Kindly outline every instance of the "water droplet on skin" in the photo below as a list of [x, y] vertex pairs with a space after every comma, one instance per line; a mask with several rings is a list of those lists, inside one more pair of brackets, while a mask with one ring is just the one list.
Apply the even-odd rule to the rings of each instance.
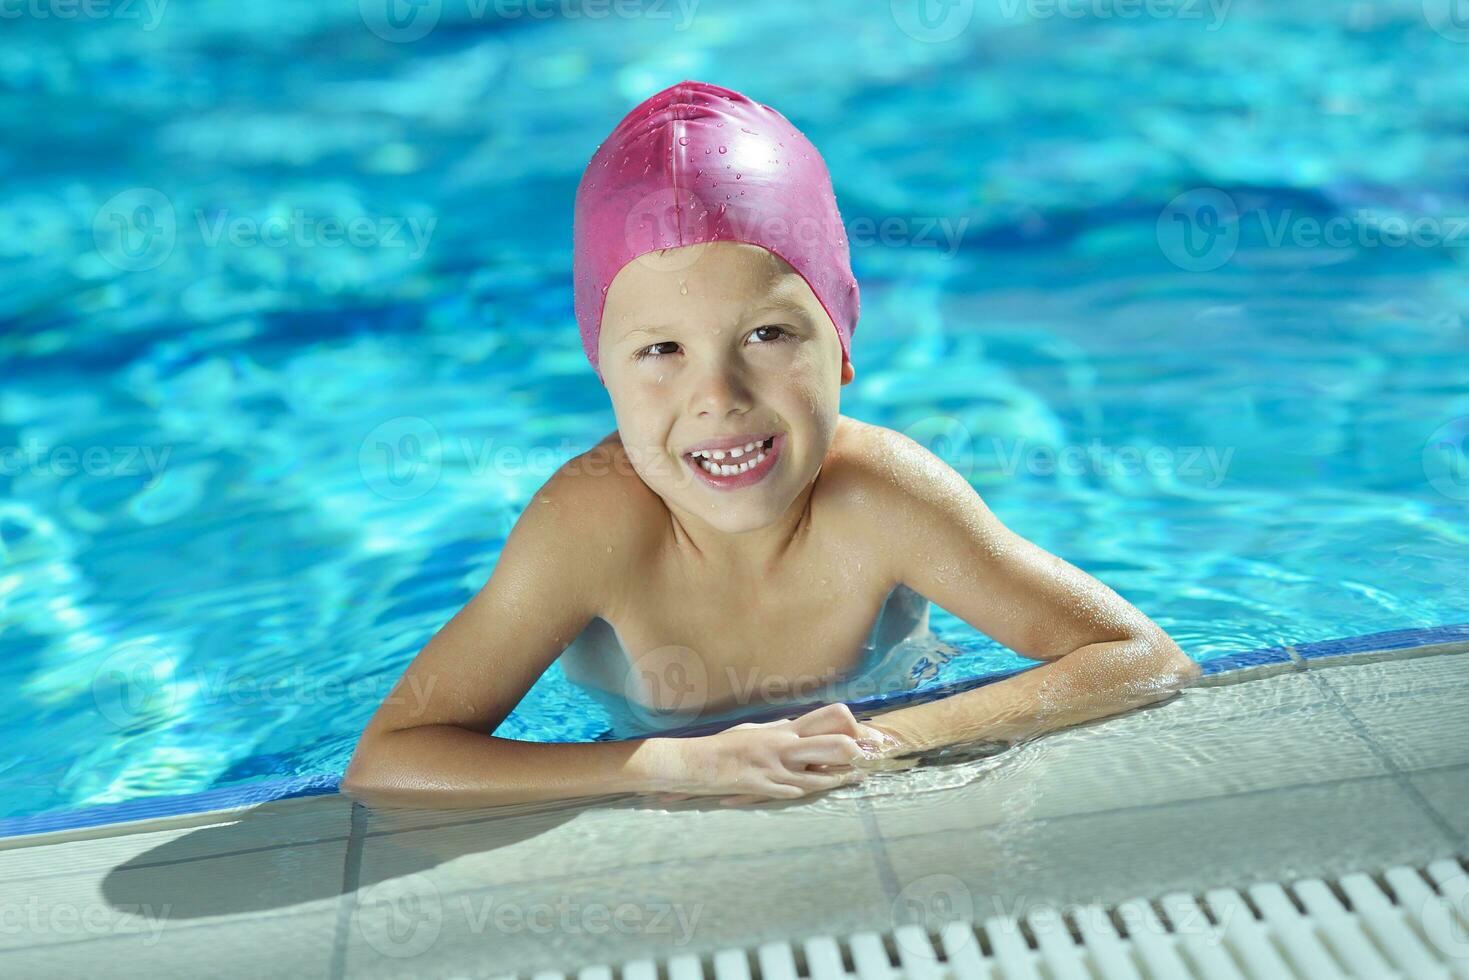
[[612, 554], [614, 551], [614, 547], [610, 545], [606, 547], [607, 554]]
[[723, 154], [727, 153], [727, 147], [722, 145], [718, 147], [719, 154]]
[[680, 291], [679, 289], [681, 295], [687, 295], [688, 291], [687, 288], [686, 281], [680, 281]]
[[690, 142], [689, 138], [685, 136], [679, 138], [679, 145], [683, 146], [687, 146]]
[[736, 174], [736, 180], [740, 180], [742, 176], [741, 174]]

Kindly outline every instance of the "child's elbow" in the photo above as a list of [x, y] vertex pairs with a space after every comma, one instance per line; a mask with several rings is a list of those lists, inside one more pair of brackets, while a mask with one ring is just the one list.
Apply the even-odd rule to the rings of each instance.
[[382, 805], [390, 789], [379, 753], [375, 752], [370, 740], [365, 738], [360, 741], [338, 786], [339, 793], [368, 806]]

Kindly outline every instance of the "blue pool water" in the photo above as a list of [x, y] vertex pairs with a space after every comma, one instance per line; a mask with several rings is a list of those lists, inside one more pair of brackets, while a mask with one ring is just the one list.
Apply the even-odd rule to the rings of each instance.
[[[8, 19], [0, 59], [0, 655], [0, 818], [344, 769], [361, 728], [413, 655], [486, 580], [518, 511], [555, 466], [613, 429], [610, 405], [580, 350], [570, 302], [570, 218], [576, 179], [604, 133], [639, 99], [684, 77], [721, 82], [780, 109], [820, 147], [834, 175], [864, 295], [844, 413], [909, 432], [959, 467], [1008, 526], [1112, 585], [1202, 661], [1261, 646], [1465, 621], [1463, 548], [1469, 543], [1469, 229], [1469, 43], [1417, 2], [1336, 5], [1236, 0], [1224, 16], [1124, 18], [1101, 2], [1065, 18], [981, 1], [960, 28], [898, 2], [842, 5], [840, 20], [779, 0], [644, 5], [641, 17], [592, 17], [576, 3], [538, 6], [555, 16], [475, 16], [485, 6], [442, 0], [432, 29], [412, 40], [370, 16], [372, 3], [200, 2], [147, 19]], [[552, 667], [498, 733], [562, 741], [617, 735], [599, 708]], [[939, 609], [933, 625], [953, 656], [919, 681], [925, 686], [1029, 665]], [[1419, 234], [1390, 243], [1393, 220]]]

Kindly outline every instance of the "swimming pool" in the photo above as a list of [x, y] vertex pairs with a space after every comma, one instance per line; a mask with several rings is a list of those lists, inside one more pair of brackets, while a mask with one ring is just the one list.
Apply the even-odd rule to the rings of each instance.
[[[447, 2], [437, 28], [413, 42], [384, 41], [350, 8], [204, 3], [155, 23], [28, 18], [6, 23], [0, 247], [7, 288], [0, 295], [0, 725], [5, 818], [344, 769], [362, 726], [415, 652], [482, 585], [519, 510], [554, 467], [614, 427], [604, 393], [582, 357], [570, 303], [570, 213], [575, 182], [601, 134], [641, 97], [685, 76], [726, 83], [782, 110], [820, 147], [833, 173], [864, 295], [844, 413], [912, 433], [960, 468], [1010, 527], [1107, 582], [1159, 623], [1196, 659], [1343, 635], [1460, 623], [1469, 479], [1469, 292], [1459, 222], [1468, 212], [1465, 45], [1425, 27], [1417, 2], [1341, 9], [1239, 0], [1224, 19], [1000, 16], [982, 5], [957, 37], [925, 43], [883, 3], [845, 12], [839, 28], [806, 6], [764, 2], [660, 18], [477, 18]], [[607, 719], [553, 667], [499, 733], [560, 741], [607, 735]], [[936, 609], [932, 625], [955, 655], [919, 680], [932, 686], [1030, 665]], [[1391, 245], [1388, 218], [1426, 233]], [[1143, 88], [1162, 71], [1177, 84]]]

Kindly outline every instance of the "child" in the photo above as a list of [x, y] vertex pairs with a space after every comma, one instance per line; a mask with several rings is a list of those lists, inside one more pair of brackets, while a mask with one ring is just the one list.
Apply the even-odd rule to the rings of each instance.
[[[1016, 741], [1160, 700], [1199, 675], [1199, 668], [1159, 627], [1105, 585], [1005, 528], [961, 475], [904, 435], [839, 415], [839, 389], [855, 377], [848, 350], [860, 307], [845, 234], [823, 158], [780, 113], [723, 87], [688, 80], [658, 93], [631, 111], [592, 157], [577, 192], [574, 234], [575, 305], [584, 349], [610, 397], [618, 429], [551, 477], [522, 512], [487, 584], [421, 651], [364, 731], [341, 788], [373, 804], [471, 806], [620, 792], [723, 796], [725, 803], [799, 797], [858, 779], [902, 754], [977, 739]], [[925, 632], [930, 599], [1018, 653], [1047, 663], [997, 683], [860, 721], [839, 702], [782, 721], [738, 724], [710, 735], [571, 744], [511, 741], [491, 734], [558, 655], [570, 677], [644, 718], [720, 717], [775, 701], [797, 701], [858, 669], [892, 643]]]

